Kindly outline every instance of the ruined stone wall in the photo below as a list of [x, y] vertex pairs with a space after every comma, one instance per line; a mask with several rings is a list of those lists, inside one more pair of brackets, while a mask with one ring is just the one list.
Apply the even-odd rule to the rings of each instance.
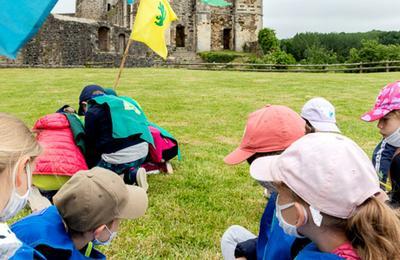
[[211, 49], [211, 7], [202, 3], [200, 0], [196, 0], [195, 13], [195, 30], [196, 50], [197, 52], [210, 51]]
[[[213, 7], [211, 10], [211, 17], [210, 15], [211, 23], [211, 50], [219, 51], [224, 49], [224, 29], [231, 29], [230, 38], [229, 36], [230, 48], [228, 49], [232, 49], [233, 45], [233, 39], [234, 35], [233, 30], [233, 19], [234, 21], [232, 6], [223, 8], [219, 8]], [[226, 1], [233, 3], [233, 1], [231, 0]]]
[[[125, 0], [77, 0], [76, 16], [66, 15], [50, 15], [48, 19], [37, 35], [25, 46], [16, 60], [0, 59], [0, 66], [12, 64], [30, 66], [120, 66], [122, 54], [130, 36], [130, 12]], [[262, 27], [262, 0], [226, 0], [231, 2], [232, 6], [221, 8], [213, 7], [204, 4], [199, 0], [173, 0], [171, 4], [180, 21], [173, 22], [170, 29], [166, 31], [166, 40], [170, 54], [175, 57], [188, 57], [196, 52], [224, 49], [224, 29], [231, 29], [229, 39], [229, 48], [238, 51], [242, 51], [245, 44], [256, 42], [258, 32]], [[133, 42], [125, 66], [149, 66], [160, 61], [159, 57], [152, 52], [148, 47], [141, 43]], [[185, 47], [177, 48], [177, 25], [184, 26], [184, 43]], [[134, 18], [139, 3], [135, 3], [133, 11]]]
[[231, 13], [227, 11], [226, 13], [217, 12], [215, 13], [211, 13], [211, 50], [216, 51], [223, 50], [224, 48], [224, 29], [230, 29], [231, 31], [229, 42], [230, 42], [230, 48], [228, 49], [232, 49], [233, 45], [233, 18]]
[[251, 42], [257, 42], [258, 31], [262, 29], [262, 0], [236, 0], [235, 11], [235, 47], [236, 51], [242, 51], [245, 44]]
[[195, 24], [195, 15], [194, 10], [196, 2], [195, 0], [191, 0], [179, 1], [176, 0], [171, 2], [171, 6], [174, 11], [179, 19], [171, 23], [170, 36], [170, 42], [172, 50], [176, 50], [176, 29], [178, 25], [183, 26], [184, 28], [184, 39], [185, 45], [184, 49], [190, 51], [196, 51]]
[[110, 23], [123, 27], [125, 27], [129, 28], [130, 20], [130, 13], [127, 9], [131, 10], [127, 4], [127, 0], [123, 0], [113, 1], [108, 0], [110, 5], [110, 10], [106, 10], [106, 20]]
[[[226, 0], [232, 3], [232, 5], [224, 8], [206, 6], [199, 0], [197, 1], [196, 18], [197, 40], [197, 51], [205, 51], [210, 50], [217, 51], [225, 49], [229, 49], [238, 51], [242, 51], [245, 44], [258, 41], [257, 40], [258, 31], [262, 28], [262, 0]], [[226, 31], [224, 36], [224, 30]]]
[[[130, 30], [123, 27], [113, 26], [108, 23], [102, 22], [98, 22], [59, 15], [50, 15], [48, 19], [39, 32], [23, 49], [18, 60], [20, 65], [29, 65], [33, 66], [37, 65], [54, 66], [103, 66], [108, 67], [119, 66], [122, 57], [120, 47], [120, 36], [124, 35], [127, 42], [129, 38]], [[141, 43], [134, 43], [130, 49], [129, 56], [127, 59], [126, 66], [149, 66], [153, 64], [154, 55]], [[109, 51], [103, 51], [99, 49], [98, 31], [100, 27], [105, 27], [109, 28]]]
[[123, 27], [129, 27], [130, 23], [130, 9], [128, 5], [126, 0], [76, 0], [76, 17], [90, 19], [98, 21], [105, 21], [110, 23], [116, 25]]
[[96, 20], [103, 20], [107, 17], [105, 17], [106, 7], [106, 0], [76, 0], [76, 17], [91, 19]]

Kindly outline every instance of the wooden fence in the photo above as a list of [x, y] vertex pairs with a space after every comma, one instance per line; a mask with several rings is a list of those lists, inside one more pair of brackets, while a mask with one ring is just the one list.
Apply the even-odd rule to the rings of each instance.
[[344, 72], [353, 73], [376, 72], [383, 72], [400, 71], [400, 61], [382, 61], [380, 62], [356, 63], [326, 64], [294, 64], [290, 65], [276, 64], [263, 64], [241, 63], [167, 63], [160, 63], [160, 67], [177, 68], [184, 68], [198, 70], [222, 70], [245, 71], [268, 72]]

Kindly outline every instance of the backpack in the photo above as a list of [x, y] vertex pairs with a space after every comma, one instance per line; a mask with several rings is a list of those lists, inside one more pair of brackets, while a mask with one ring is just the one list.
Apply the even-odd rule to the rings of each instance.
[[149, 126], [150, 131], [154, 141], [154, 146], [149, 145], [149, 153], [147, 161], [158, 163], [170, 160], [179, 154], [179, 150], [177, 141], [170, 137], [163, 135], [160, 128], [154, 124]]

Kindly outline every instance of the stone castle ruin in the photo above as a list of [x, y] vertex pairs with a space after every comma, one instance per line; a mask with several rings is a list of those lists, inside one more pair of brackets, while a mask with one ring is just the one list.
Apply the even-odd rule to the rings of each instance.
[[[76, 14], [54, 14], [50, 15], [38, 34], [25, 46], [15, 61], [0, 59], [0, 63], [11, 63], [19, 65], [70, 66], [82, 65], [87, 66], [119, 66], [122, 54], [129, 39], [135, 15], [138, 7], [138, 2], [132, 6], [128, 5], [126, 0], [76, 0]], [[166, 38], [170, 60], [195, 60], [197, 52], [227, 50], [242, 51], [256, 44], [258, 31], [262, 28], [262, 0], [226, 0], [233, 5], [226, 7], [213, 7], [205, 4], [198, 0], [171, 0], [171, 5], [179, 19], [171, 24], [170, 29], [166, 31]], [[150, 66], [160, 59], [148, 48], [142, 43], [134, 42], [130, 48], [126, 66]]]

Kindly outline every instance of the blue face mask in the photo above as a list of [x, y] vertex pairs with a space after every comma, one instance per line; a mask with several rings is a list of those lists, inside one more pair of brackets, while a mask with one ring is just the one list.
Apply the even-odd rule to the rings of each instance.
[[107, 226], [105, 226], [107, 230], [110, 234], [110, 236], [106, 241], [102, 241], [95, 239], [92, 241], [94, 245], [109, 245], [113, 239], [117, 236], [117, 232], [111, 232]]

